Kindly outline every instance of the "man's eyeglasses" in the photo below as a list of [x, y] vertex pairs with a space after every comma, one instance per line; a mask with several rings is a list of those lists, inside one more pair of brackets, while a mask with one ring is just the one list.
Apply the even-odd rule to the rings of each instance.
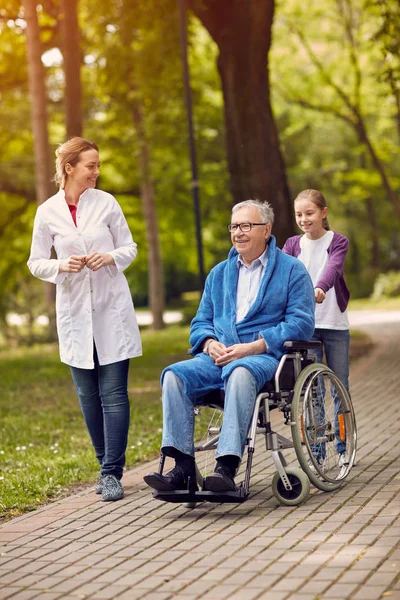
[[236, 232], [238, 228], [243, 232], [250, 232], [254, 225], [255, 226], [262, 226], [268, 224], [266, 223], [258, 223], [244, 222], [239, 224], [231, 223], [227, 225], [228, 230], [230, 233], [235, 232]]

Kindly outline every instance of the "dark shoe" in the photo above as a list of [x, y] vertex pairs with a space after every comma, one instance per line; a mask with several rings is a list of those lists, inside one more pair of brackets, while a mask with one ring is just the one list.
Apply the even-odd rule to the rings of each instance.
[[102, 501], [116, 501], [121, 499], [124, 497], [124, 493], [122, 485], [120, 481], [113, 475], [105, 475], [102, 479]]
[[190, 491], [198, 491], [195, 474], [187, 473], [181, 466], [177, 465], [165, 475], [154, 472], [149, 473], [144, 476], [144, 480], [147, 485], [157, 491], [165, 491], [184, 490], [188, 489], [189, 475], [190, 477]]
[[95, 486], [95, 493], [98, 494], [102, 494], [103, 488], [103, 477], [100, 472], [98, 479]]
[[222, 465], [218, 465], [215, 469], [214, 473], [206, 477], [205, 482], [205, 489], [209, 491], [218, 492], [236, 491], [237, 489], [236, 485], [232, 476], [230, 469]]

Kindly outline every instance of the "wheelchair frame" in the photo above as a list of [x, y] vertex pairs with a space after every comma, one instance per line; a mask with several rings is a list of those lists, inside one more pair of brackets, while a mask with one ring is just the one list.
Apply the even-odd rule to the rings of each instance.
[[[320, 342], [289, 341], [284, 344], [287, 351], [281, 358], [274, 377], [257, 395], [247, 441], [247, 461], [243, 480], [235, 491], [214, 492], [204, 489], [204, 479], [196, 463], [196, 478], [200, 489], [194, 492], [189, 490], [153, 491], [154, 498], [175, 503], [184, 503], [193, 508], [197, 503], [205, 501], [217, 503], [242, 503], [249, 497], [251, 471], [257, 434], [264, 433], [266, 449], [270, 451], [276, 470], [272, 483], [273, 493], [280, 503], [286, 505], [296, 505], [306, 501], [310, 491], [310, 483], [324, 491], [332, 491], [342, 485], [354, 464], [356, 448], [356, 429], [354, 412], [349, 394], [337, 376], [326, 366], [316, 362], [316, 356], [311, 352], [321, 346]], [[317, 442], [324, 446], [337, 438], [339, 429], [345, 432], [347, 462], [342, 466], [338, 477], [326, 474], [313, 455]], [[334, 417], [327, 421], [316, 390], [322, 377], [327, 377], [334, 392], [340, 400], [341, 412], [337, 408], [335, 399]], [[272, 429], [270, 413], [276, 407], [285, 415], [285, 423], [291, 426], [292, 440], [288, 439]], [[206, 395], [201, 404], [194, 407], [195, 412], [206, 406], [223, 411], [223, 392], [217, 390]], [[216, 449], [219, 438], [219, 428], [216, 432], [211, 429], [211, 437], [204, 443], [195, 446], [195, 456], [200, 452]], [[288, 467], [281, 450], [294, 448], [301, 467]], [[163, 473], [165, 457], [161, 452], [159, 474]], [[323, 423], [320, 416], [314, 416], [323, 412]], [[343, 417], [338, 425], [338, 417]]]

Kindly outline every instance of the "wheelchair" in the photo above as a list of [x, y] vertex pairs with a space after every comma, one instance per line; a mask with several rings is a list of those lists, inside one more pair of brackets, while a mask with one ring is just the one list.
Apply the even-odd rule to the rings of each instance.
[[[246, 461], [243, 480], [235, 491], [213, 492], [205, 489], [204, 482], [207, 475], [213, 471], [215, 464], [215, 451], [218, 443], [223, 417], [224, 394], [223, 390], [215, 390], [197, 401], [194, 408], [195, 418], [195, 457], [198, 491], [185, 490], [163, 491], [153, 491], [154, 498], [164, 501], [182, 503], [191, 508], [204, 501], [219, 503], [242, 503], [249, 497], [251, 472], [257, 434], [264, 435], [266, 448], [271, 454], [276, 471], [272, 480], [272, 491], [279, 503], [288, 506], [296, 506], [306, 501], [310, 492], [310, 483], [320, 490], [330, 492], [342, 486], [354, 465], [357, 440], [355, 416], [351, 398], [341, 381], [326, 365], [316, 362], [316, 356], [311, 352], [322, 344], [317, 341], [288, 341], [284, 344], [286, 352], [281, 358], [273, 381], [268, 382], [257, 396], [247, 441], [247, 459], [245, 450], [242, 461]], [[273, 431], [270, 412], [275, 409], [282, 413], [285, 425], [290, 427], [291, 439]], [[289, 467], [283, 455], [284, 449], [294, 448], [300, 467]], [[160, 455], [159, 474], [163, 473], [166, 456]]]

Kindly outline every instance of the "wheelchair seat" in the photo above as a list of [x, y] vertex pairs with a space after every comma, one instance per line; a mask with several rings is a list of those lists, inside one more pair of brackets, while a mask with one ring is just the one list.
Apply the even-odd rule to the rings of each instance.
[[[321, 342], [317, 341], [288, 341], [284, 343], [284, 348], [289, 352], [301, 352], [303, 356], [301, 362], [301, 366], [302, 370], [314, 361], [308, 357], [308, 351], [321, 347]], [[293, 361], [285, 361], [279, 374], [279, 391], [284, 392], [291, 391], [294, 387], [296, 379], [295, 366]], [[223, 410], [225, 393], [223, 389], [216, 389], [211, 391], [196, 401], [196, 405], [208, 406]], [[269, 380], [258, 393], [272, 393], [276, 391], [275, 380]]]

